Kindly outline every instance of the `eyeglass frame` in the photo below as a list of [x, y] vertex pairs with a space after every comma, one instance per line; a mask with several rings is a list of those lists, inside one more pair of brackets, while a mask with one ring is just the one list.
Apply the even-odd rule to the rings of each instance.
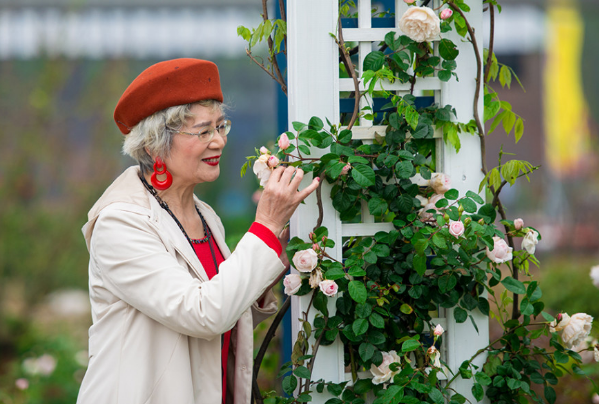
[[[171, 128], [165, 125], [166, 129], [175, 133], [181, 133], [189, 135], [196, 136], [200, 142], [204, 143], [208, 143], [212, 141], [216, 132], [223, 138], [227, 137], [232, 125], [231, 120], [225, 119], [222, 123], [215, 128], [210, 126], [208, 130], [209, 138], [206, 140], [202, 140], [200, 136], [204, 134], [200, 132], [207, 130], [203, 128], [197, 133], [182, 131]], [[225, 133], [222, 135], [218, 129], [223, 127], [225, 128]]]

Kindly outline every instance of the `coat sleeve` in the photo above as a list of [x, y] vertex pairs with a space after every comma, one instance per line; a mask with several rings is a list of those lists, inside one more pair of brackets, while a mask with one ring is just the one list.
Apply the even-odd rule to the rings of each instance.
[[176, 258], [168, 251], [158, 234], [158, 230], [145, 215], [116, 209], [104, 209], [95, 224], [90, 245], [90, 254], [94, 270], [103, 281], [105, 287], [120, 299], [167, 327], [183, 334], [198, 338], [211, 339], [231, 329], [244, 312], [252, 306], [284, 268], [274, 251], [255, 235], [250, 233], [245, 234], [234, 251], [219, 267], [219, 273], [209, 281], [203, 282], [191, 276], [187, 268], [180, 265]]

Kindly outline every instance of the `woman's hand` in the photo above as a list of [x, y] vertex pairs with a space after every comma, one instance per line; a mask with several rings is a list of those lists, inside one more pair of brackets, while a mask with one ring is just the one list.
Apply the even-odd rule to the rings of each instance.
[[255, 221], [260, 223], [269, 228], [275, 235], [279, 235], [299, 204], [318, 187], [320, 178], [316, 177], [304, 190], [297, 191], [304, 174], [302, 170], [291, 166], [287, 167], [279, 166], [271, 175], [265, 187], [258, 204]]

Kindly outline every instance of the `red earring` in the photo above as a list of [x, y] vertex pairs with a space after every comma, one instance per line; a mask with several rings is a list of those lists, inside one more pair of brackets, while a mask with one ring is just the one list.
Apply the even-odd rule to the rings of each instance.
[[[167, 169], [166, 165], [159, 156], [157, 157], [153, 167], [154, 171], [151, 176], [151, 182], [154, 187], [155, 188], [162, 191], [168, 189], [172, 184], [173, 179], [171, 173]], [[166, 175], [166, 179], [162, 181], [158, 180], [157, 175]]]

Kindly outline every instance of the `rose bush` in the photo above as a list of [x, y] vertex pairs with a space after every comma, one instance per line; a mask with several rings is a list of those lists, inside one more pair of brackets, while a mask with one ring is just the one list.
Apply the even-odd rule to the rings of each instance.
[[[490, 402], [519, 403], [544, 399], [531, 388], [532, 383], [541, 384], [546, 402], [555, 403], [554, 379], [566, 362], [575, 373], [581, 373], [579, 353], [572, 351], [572, 343], [583, 339], [592, 319], [578, 315], [575, 322], [561, 324], [565, 317], [561, 317], [551, 330], [552, 315], [544, 311], [540, 286], [530, 275], [530, 265], [540, 265], [534, 254], [540, 235], [534, 230], [524, 229], [522, 219], [508, 220], [499, 195], [504, 186], [532, 173], [538, 168], [522, 160], [504, 160], [501, 152], [498, 166], [490, 169], [483, 165], [484, 178], [477, 192], [470, 190], [463, 194], [452, 188], [450, 178], [437, 167], [438, 144], [434, 134], [441, 132], [446, 146], [460, 150], [460, 135], [467, 132], [485, 142], [484, 122], [492, 119], [490, 133], [500, 124], [518, 140], [522, 135], [524, 123], [504, 100], [500, 100], [489, 84], [503, 71], [501, 82], [511, 82], [511, 70], [499, 64], [492, 52], [483, 58], [474, 42], [475, 35], [467, 21], [468, 5], [463, 1], [443, 1], [445, 18], [442, 23], [431, 8], [410, 6], [399, 21], [403, 36], [390, 31], [376, 48], [364, 58], [363, 66], [353, 66], [347, 47], [340, 36], [335, 38], [347, 73], [363, 83], [369, 96], [387, 99], [386, 111], [356, 110], [351, 118], [326, 125], [320, 117], [313, 117], [307, 122], [294, 122], [285, 135], [289, 141], [272, 154], [285, 164], [298, 167], [329, 184], [316, 195], [319, 214], [312, 233], [291, 239], [286, 251], [299, 273], [292, 288], [308, 302], [290, 361], [282, 369], [284, 391], [289, 397], [276, 397], [276, 403], [311, 402], [312, 396], [325, 390], [334, 395], [329, 404], [364, 403], [364, 397], [374, 397], [374, 404], [393, 402], [464, 404], [466, 393], [454, 390], [456, 378], [471, 379], [473, 402], [486, 396]], [[413, 89], [418, 81], [429, 76], [444, 82], [454, 78], [461, 49], [443, 33], [455, 30], [477, 55], [477, 82], [486, 87], [472, 99], [475, 110], [481, 96], [486, 111], [468, 122], [457, 122], [456, 110], [450, 105], [417, 106], [415, 95], [384, 90], [387, 82], [407, 84]], [[430, 314], [440, 309], [451, 309], [449, 321], [460, 323], [470, 321], [477, 330], [474, 310], [498, 320], [504, 335], [446, 373], [439, 350], [445, 336]], [[322, 225], [324, 200], [331, 203], [342, 222], [359, 223], [365, 211], [389, 229], [367, 236], [344, 237], [334, 257], [327, 252], [336, 245]], [[343, 344], [345, 365], [351, 372], [351, 383], [311, 379], [318, 348], [337, 341]], [[352, 127], [357, 118], [375, 120], [383, 127], [370, 143], [353, 136]], [[535, 341], [542, 337], [548, 338], [551, 349], [541, 348]], [[477, 356], [489, 355], [483, 367], [474, 364]], [[262, 151], [247, 161], [262, 164]], [[347, 15], [351, 5], [342, 5], [340, 14]], [[440, 384], [438, 372], [445, 372], [448, 379]], [[488, 9], [496, 8], [496, 1], [486, 2]], [[524, 237], [521, 250], [513, 242]], [[317, 312], [309, 322], [310, 309]], [[485, 58], [488, 71], [483, 77]], [[362, 96], [356, 86], [355, 98]], [[369, 370], [372, 378], [363, 375]]]

